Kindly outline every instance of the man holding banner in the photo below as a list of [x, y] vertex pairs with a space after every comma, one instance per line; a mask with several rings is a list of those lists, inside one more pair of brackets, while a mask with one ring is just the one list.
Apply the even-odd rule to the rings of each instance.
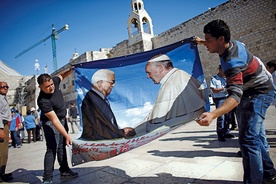
[[56, 157], [57, 156], [60, 167], [59, 169], [61, 178], [74, 178], [78, 176], [78, 173], [72, 171], [68, 166], [66, 150], [66, 145], [72, 144], [72, 140], [68, 133], [68, 128], [65, 116], [67, 111], [66, 110], [64, 101], [62, 93], [59, 86], [62, 80], [70, 75], [73, 70], [73, 66], [70, 69], [62, 72], [57, 76], [52, 77], [48, 74], [41, 74], [37, 79], [38, 85], [39, 83], [40, 93], [37, 100], [38, 105], [41, 110], [41, 119], [46, 141], [47, 148], [44, 160], [44, 168], [43, 183], [52, 183], [53, 177], [54, 165]]
[[211, 22], [204, 26], [205, 41], [195, 36], [195, 42], [202, 44], [206, 47], [210, 53], [215, 53], [219, 54], [221, 67], [227, 78], [227, 84], [226, 88], [229, 95], [224, 103], [218, 108], [211, 112], [206, 112], [201, 115], [197, 123], [202, 126], [209, 126], [213, 120], [237, 107], [237, 118], [239, 130], [239, 143], [243, 158], [244, 176], [244, 183], [276, 183], [276, 171], [272, 162], [260, 138], [260, 134], [261, 128], [264, 122], [266, 111], [272, 100], [273, 96], [273, 86], [265, 68], [262, 65], [260, 60], [247, 50], [244, 44], [240, 42], [231, 39], [230, 28], [224, 21], [218, 19]]

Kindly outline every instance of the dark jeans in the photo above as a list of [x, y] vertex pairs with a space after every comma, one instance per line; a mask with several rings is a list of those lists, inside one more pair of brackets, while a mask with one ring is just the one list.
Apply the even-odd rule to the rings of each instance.
[[[44, 179], [42, 180], [47, 181], [52, 180], [53, 176], [54, 166], [56, 155], [60, 166], [59, 170], [60, 172], [64, 172], [69, 170], [67, 159], [66, 148], [66, 143], [64, 138], [60, 133], [54, 126], [51, 121], [46, 121], [48, 122], [43, 123], [43, 128], [46, 141], [46, 146], [47, 148], [44, 160]], [[64, 127], [67, 132], [68, 132], [68, 128], [67, 123], [65, 119], [60, 120], [60, 121]]]
[[[229, 129], [229, 125], [227, 121], [229, 119], [228, 117], [228, 113], [225, 114], [217, 118], [217, 124], [216, 128], [217, 134], [219, 137], [224, 137], [225, 134], [228, 133]], [[225, 102], [226, 98], [226, 97], [224, 98], [213, 98], [213, 100], [215, 104], [216, 108], [218, 108]]]
[[19, 131], [11, 131], [12, 146], [14, 147], [19, 146], [21, 145], [20, 136], [19, 132], [20, 133]]

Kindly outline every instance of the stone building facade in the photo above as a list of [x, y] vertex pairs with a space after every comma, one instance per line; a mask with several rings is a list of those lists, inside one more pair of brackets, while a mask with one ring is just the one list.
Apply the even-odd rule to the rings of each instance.
[[[152, 43], [152, 49], [154, 49], [171, 44], [189, 37], [196, 35], [203, 38], [203, 27], [209, 22], [215, 19], [221, 19], [227, 22], [231, 29], [232, 38], [242, 42], [246, 44], [248, 49], [255, 55], [260, 58], [265, 62], [276, 58], [276, 0], [230, 0], [229, 1], [214, 8], [209, 9], [209, 10], [166, 31], [160, 34], [155, 36], [151, 39]], [[199, 46], [200, 56], [204, 70], [205, 76], [208, 82], [211, 76], [217, 73], [217, 67], [219, 63], [218, 55], [209, 53], [204, 46]], [[117, 44], [111, 51], [114, 57], [136, 53], [140, 51], [141, 43], [137, 43], [130, 47], [128, 44], [128, 40], [126, 40]]]
[[0, 61], [0, 81], [8, 82], [7, 83], [9, 87], [9, 90], [7, 94], [7, 99], [11, 107], [16, 107], [21, 113], [21, 107], [26, 105], [26, 95], [27, 97], [26, 81], [27, 81], [33, 77], [31, 76], [24, 76], [20, 74], [14, 70], [9, 66], [8, 66], [2, 61]]
[[[178, 25], [158, 35], [154, 35], [152, 27], [154, 20], [151, 20], [150, 15], [146, 12], [146, 8], [142, 0], [131, 0], [131, 6], [132, 10], [127, 22], [129, 38], [119, 43], [112, 48], [106, 48], [95, 51], [86, 52], [79, 56], [76, 52], [68, 64], [55, 71], [52, 75], [55, 75], [68, 68], [73, 64], [104, 59], [132, 54], [147, 51], [171, 44], [189, 37], [196, 35], [203, 38], [203, 27], [209, 22], [215, 19], [221, 19], [226, 21], [231, 28], [232, 38], [240, 41], [246, 44], [248, 49], [255, 55], [260, 58], [265, 62], [275, 59], [276, 51], [276, 0], [230, 0], [197, 16]], [[219, 62], [219, 58], [217, 54], [210, 54], [204, 46], [198, 46], [199, 52], [203, 67], [206, 80], [208, 85], [210, 77], [216, 74]], [[70, 102], [75, 102], [74, 83], [74, 76], [72, 75], [65, 79], [61, 84], [61, 86], [67, 106], [68, 106]], [[36, 86], [30, 88], [32, 92], [28, 92], [28, 93], [37, 95], [39, 90], [34, 83], [29, 81], [27, 85]], [[35, 103], [36, 96], [28, 99], [30, 105], [31, 104]], [[31, 80], [36, 81], [33, 77]]]

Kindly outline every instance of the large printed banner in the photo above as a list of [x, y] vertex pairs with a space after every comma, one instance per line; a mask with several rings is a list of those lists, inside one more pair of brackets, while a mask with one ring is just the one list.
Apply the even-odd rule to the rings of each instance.
[[[81, 109], [82, 101], [87, 93], [91, 88], [91, 77], [98, 69], [109, 69], [114, 71], [116, 82], [108, 98], [109, 102], [120, 128], [129, 127], [134, 127], [138, 135], [128, 139], [124, 138], [105, 140], [84, 140], [80, 137], [74, 141], [71, 149], [72, 165], [76, 165], [90, 161], [96, 161], [112, 157], [130, 150], [145, 144], [167, 133], [177, 126], [190, 121], [196, 118], [204, 111], [209, 111], [209, 105], [207, 87], [204, 78], [203, 71], [198, 52], [197, 45], [188, 38], [179, 42], [164, 47], [141, 53], [114, 58], [87, 62], [75, 65], [74, 75], [75, 79], [75, 89], [77, 96], [77, 102], [80, 118], [80, 123], [82, 126], [82, 114]], [[166, 84], [162, 86], [162, 90], [160, 90], [160, 85], [154, 84], [152, 80], [148, 79], [145, 71], [145, 67], [149, 59], [158, 54], [165, 54], [169, 56], [172, 62], [174, 67], [184, 71]], [[168, 91], [162, 91], [164, 87], [174, 88], [180, 80], [182, 90], [173, 95]], [[163, 96], [171, 96], [175, 96], [172, 103], [162, 102]], [[156, 119], [161, 120], [161, 123], [152, 124]], [[161, 118], [159, 113], [161, 110], [163, 114]], [[158, 108], [158, 112], [154, 111]]]

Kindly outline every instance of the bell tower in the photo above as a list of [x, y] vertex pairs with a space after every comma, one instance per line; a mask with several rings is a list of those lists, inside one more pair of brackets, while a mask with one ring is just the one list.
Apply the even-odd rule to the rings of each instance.
[[128, 21], [128, 33], [129, 37], [128, 41], [128, 45], [131, 46], [135, 44], [141, 44], [140, 47], [140, 51], [144, 51], [151, 50], [152, 48], [152, 44], [151, 40], [154, 36], [153, 32], [153, 28], [152, 21], [150, 17], [144, 8], [144, 4], [142, 0], [132, 0], [131, 3], [132, 12], [129, 16]]

